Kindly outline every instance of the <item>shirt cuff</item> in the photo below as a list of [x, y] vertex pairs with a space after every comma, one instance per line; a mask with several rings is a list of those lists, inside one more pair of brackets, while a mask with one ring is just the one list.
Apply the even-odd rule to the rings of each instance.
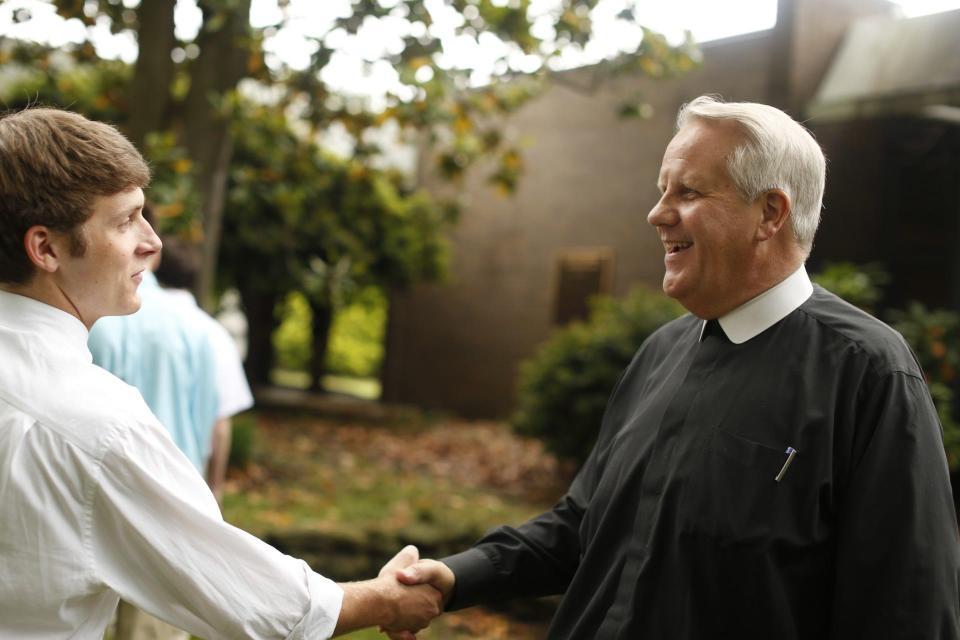
[[307, 573], [310, 607], [308, 611], [290, 634], [287, 640], [303, 640], [319, 638], [331, 638], [335, 630], [342, 606], [343, 596], [343, 589], [334, 582], [310, 570], [304, 562], [304, 568]]
[[446, 607], [447, 611], [462, 609], [491, 599], [489, 594], [490, 588], [496, 577], [496, 571], [493, 562], [489, 556], [478, 548], [473, 548], [458, 554], [441, 559], [451, 570], [455, 577], [455, 582], [452, 596]]

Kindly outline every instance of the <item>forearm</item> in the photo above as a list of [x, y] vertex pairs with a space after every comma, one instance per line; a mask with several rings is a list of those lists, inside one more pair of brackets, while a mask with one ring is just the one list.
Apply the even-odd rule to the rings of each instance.
[[343, 589], [344, 593], [340, 614], [333, 634], [337, 636], [357, 630], [373, 626], [385, 626], [393, 622], [389, 598], [381, 584], [376, 579], [361, 582], [345, 583], [338, 585]]
[[207, 483], [219, 502], [222, 496], [232, 438], [232, 424], [230, 418], [220, 418], [215, 424], [212, 437], [211, 454], [207, 466]]
[[398, 581], [396, 570], [381, 571], [381, 576], [373, 580], [338, 585], [344, 590], [341, 609], [333, 635], [337, 635], [368, 627], [377, 626], [387, 629], [404, 629], [414, 633], [427, 626], [431, 620], [441, 613], [441, 593], [431, 585], [405, 586]]
[[519, 597], [534, 597], [562, 593], [567, 587], [578, 565], [580, 554], [578, 529], [581, 515], [567, 496], [551, 510], [518, 527], [501, 527], [489, 533], [468, 551], [442, 559], [455, 575], [455, 586], [447, 610], [454, 610], [480, 604]]

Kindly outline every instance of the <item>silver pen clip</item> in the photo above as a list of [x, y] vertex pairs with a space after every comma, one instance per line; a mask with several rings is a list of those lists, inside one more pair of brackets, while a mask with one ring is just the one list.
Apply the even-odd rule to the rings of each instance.
[[775, 482], [780, 482], [793, 461], [798, 452], [792, 447], [787, 447], [786, 452], [787, 457], [782, 467], [778, 473], [775, 478]]

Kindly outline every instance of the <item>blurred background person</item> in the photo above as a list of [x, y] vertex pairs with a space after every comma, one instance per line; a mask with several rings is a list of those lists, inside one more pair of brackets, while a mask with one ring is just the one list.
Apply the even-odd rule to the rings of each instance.
[[210, 450], [205, 467], [205, 477], [218, 502], [222, 502], [223, 488], [230, 451], [232, 427], [232, 417], [252, 407], [254, 400], [244, 372], [240, 354], [235, 342], [225, 327], [200, 308], [192, 292], [199, 275], [202, 259], [199, 247], [174, 236], [163, 236], [164, 248], [161, 261], [155, 272], [156, 277], [167, 296], [169, 301], [196, 331], [207, 336], [215, 362], [215, 383], [218, 399], [217, 417], [213, 427]]

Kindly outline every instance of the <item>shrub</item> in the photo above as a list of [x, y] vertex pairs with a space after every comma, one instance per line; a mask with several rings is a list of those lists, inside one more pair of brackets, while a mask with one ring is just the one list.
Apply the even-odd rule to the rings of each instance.
[[232, 418], [232, 438], [228, 461], [228, 468], [243, 469], [252, 461], [255, 453], [257, 436], [257, 427], [254, 414], [247, 412]]
[[940, 310], [930, 310], [918, 302], [911, 302], [905, 310], [891, 312], [889, 318], [894, 328], [901, 333], [913, 349], [922, 367], [943, 427], [945, 444], [951, 468], [956, 469], [960, 464], [960, 425], [955, 419], [957, 408], [955, 400], [960, 364], [960, 315], [952, 311]]
[[813, 281], [850, 303], [872, 314], [882, 297], [882, 288], [889, 283], [889, 276], [882, 266], [876, 263], [857, 265], [847, 262], [828, 263], [821, 272], [812, 276]]
[[330, 333], [327, 360], [327, 370], [332, 374], [369, 378], [377, 377], [383, 359], [384, 339], [387, 311], [387, 300], [383, 292], [377, 287], [367, 287], [359, 292], [350, 303], [336, 313]]
[[272, 337], [272, 341], [276, 356], [276, 368], [291, 371], [308, 371], [311, 354], [311, 310], [305, 297], [299, 292], [289, 293], [279, 306], [280, 323]]
[[[358, 292], [354, 299], [335, 313], [329, 336], [326, 369], [329, 374], [359, 377], [377, 377], [383, 357], [383, 346], [387, 307], [386, 297], [378, 287], [368, 287]], [[311, 325], [312, 315], [309, 303], [301, 292], [292, 292], [284, 299], [278, 310], [281, 321], [273, 336], [277, 368], [285, 371], [308, 372], [311, 355]]]
[[515, 430], [521, 434], [541, 439], [549, 450], [558, 455], [584, 462], [596, 438], [607, 400], [620, 374], [624, 370], [643, 341], [659, 327], [682, 314], [684, 309], [670, 298], [646, 288], [636, 288], [624, 299], [598, 298], [593, 303], [589, 319], [556, 331], [533, 356], [521, 365], [516, 411], [511, 421]]

